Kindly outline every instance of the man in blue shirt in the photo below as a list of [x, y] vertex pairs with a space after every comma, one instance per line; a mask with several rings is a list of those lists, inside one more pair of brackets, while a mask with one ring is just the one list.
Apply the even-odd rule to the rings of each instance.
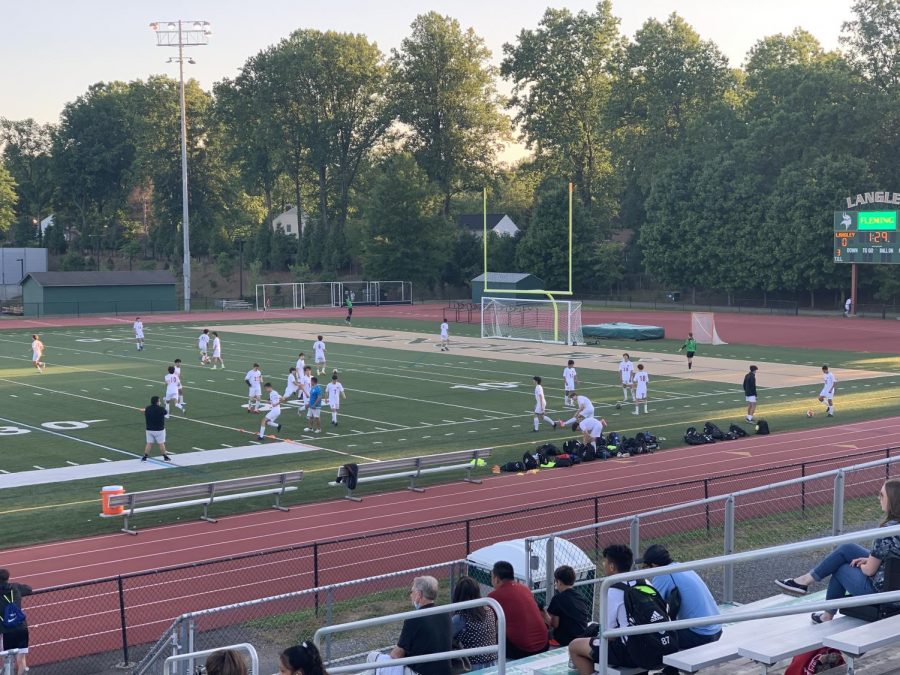
[[312, 377], [310, 381], [311, 385], [309, 396], [308, 421], [310, 426], [303, 430], [307, 432], [321, 433], [321, 427], [320, 416], [322, 405], [322, 390], [318, 383], [317, 377]]
[[[670, 612], [677, 607], [677, 614], [671, 618], [679, 620], [715, 616], [720, 614], [717, 604], [705, 583], [695, 571], [688, 570], [655, 576], [650, 579], [651, 583], [670, 606]], [[684, 650], [719, 640], [722, 634], [721, 625], [714, 624], [688, 629], [677, 630], [679, 650]], [[645, 568], [663, 567], [671, 564], [672, 560], [665, 546], [654, 544], [646, 550], [641, 561]], [[678, 673], [677, 669], [668, 666], [661, 672], [667, 675], [674, 675]]]

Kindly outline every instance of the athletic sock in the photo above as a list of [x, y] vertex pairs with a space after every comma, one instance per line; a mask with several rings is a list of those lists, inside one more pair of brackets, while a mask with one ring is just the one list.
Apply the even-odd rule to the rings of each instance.
[[569, 427], [578, 420], [574, 417], [569, 419], [562, 423], [564, 427]]
[[649, 405], [645, 403], [644, 406], [644, 411], [645, 413], [649, 413], [648, 406]]
[[688, 366], [689, 370], [692, 369], [692, 364], [690, 363], [688, 363]]
[[534, 431], [538, 431], [540, 422], [538, 419], [539, 418], [534, 418], [534, 422], [533, 427], [534, 425]]
[[178, 402], [180, 405], [184, 405], [184, 401], [183, 396], [179, 396], [178, 398]]
[[545, 415], [543, 417], [543, 421], [549, 425], [554, 427], [555, 423], [549, 416]]
[[265, 434], [265, 422], [261, 425], [258, 436], [264, 436]]
[[167, 416], [170, 412], [170, 407], [168, 401], [166, 401], [165, 404], [165, 409]]
[[332, 416], [332, 422], [335, 423], [337, 422], [337, 413], [332, 413], [331, 418]]

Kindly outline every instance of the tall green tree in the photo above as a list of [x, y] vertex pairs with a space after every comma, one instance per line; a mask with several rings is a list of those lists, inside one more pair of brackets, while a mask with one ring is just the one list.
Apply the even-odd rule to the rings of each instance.
[[442, 261], [446, 259], [450, 241], [450, 225], [441, 215], [441, 196], [411, 155], [395, 154], [386, 158], [380, 165], [381, 170], [372, 185], [363, 213], [366, 230], [363, 263], [367, 278], [397, 278], [407, 280], [433, 288], [440, 278]]
[[0, 234], [4, 234], [8, 232], [15, 218], [15, 207], [17, 202], [16, 183], [12, 176], [2, 163], [0, 163]]
[[895, 90], [900, 81], [900, 0], [856, 0], [851, 7], [855, 18], [843, 25], [843, 39], [856, 63], [864, 74], [883, 92]]
[[615, 73], [623, 58], [625, 43], [619, 32], [619, 20], [613, 16], [611, 0], [601, 0], [593, 13], [582, 11], [575, 15], [568, 9], [547, 8], [538, 28], [521, 30], [515, 44], [505, 44], [501, 74], [513, 82], [513, 95], [508, 104], [517, 110], [515, 120], [519, 125], [527, 146], [539, 154], [549, 154], [556, 158], [563, 173], [575, 182], [581, 202], [590, 212], [599, 199], [607, 217], [611, 209], [613, 171], [610, 152], [612, 129], [606, 114]]
[[395, 111], [399, 120], [409, 128], [406, 144], [430, 179], [437, 184], [442, 194], [444, 215], [449, 215], [452, 197], [461, 192], [478, 189], [486, 185], [493, 169], [497, 153], [508, 132], [508, 121], [501, 111], [501, 103], [495, 88], [495, 70], [490, 64], [491, 53], [473, 29], [463, 30], [457, 20], [434, 12], [418, 16], [412, 23], [412, 32], [393, 53], [392, 61], [395, 90]]
[[48, 124], [40, 124], [31, 119], [16, 121], [0, 119], [0, 146], [2, 146], [2, 159], [7, 169], [12, 175], [17, 184], [18, 202], [17, 209], [19, 216], [39, 221], [48, 214], [54, 187], [50, 173], [53, 126]]

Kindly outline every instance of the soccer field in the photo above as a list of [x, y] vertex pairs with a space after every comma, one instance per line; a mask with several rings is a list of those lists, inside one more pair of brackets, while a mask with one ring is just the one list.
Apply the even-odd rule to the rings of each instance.
[[[0, 332], [0, 396], [5, 403], [0, 416], [0, 511], [11, 526], [0, 532], [0, 546], [115, 530], [114, 523], [98, 519], [100, 486], [120, 483], [133, 490], [301, 468], [307, 475], [291, 502], [340, 497], [340, 491], [326, 486], [339, 464], [481, 447], [495, 447], [495, 463], [501, 464], [550, 439], [558, 444], [575, 434], [542, 425], [539, 433], [532, 433], [533, 375], [542, 375], [551, 417], [568, 418], [571, 410], [562, 406], [562, 373], [567, 353], [559, 347], [482, 340], [464, 335], [476, 327], [453, 326], [451, 352], [439, 352], [433, 325], [409, 320], [367, 319], [345, 328], [340, 321], [318, 329], [298, 322], [208, 325], [221, 333], [226, 370], [213, 370], [200, 364], [195, 340], [205, 324], [147, 324], [145, 350], [136, 351], [129, 322], [117, 328], [61, 328], [42, 331], [47, 367], [43, 376], [30, 366], [30, 330]], [[739, 381], [749, 359], [760, 363], [760, 417], [768, 419], [774, 432], [884, 416], [895, 413], [900, 385], [895, 356], [813, 352], [732, 345], [711, 348], [690, 374], [680, 361], [656, 358], [654, 352], [673, 352], [673, 342], [576, 348], [580, 392], [591, 398], [611, 430], [630, 435], [647, 429], [666, 439], [662, 448], [680, 445], [685, 427], [712, 420], [722, 425], [742, 420], [744, 404]], [[310, 364], [317, 329], [329, 332], [327, 371], [337, 368], [348, 397], [342, 402], [338, 426], [331, 426], [328, 408], [322, 410], [322, 434], [304, 433], [305, 421], [294, 402], [284, 408], [281, 432], [258, 442], [259, 415], [248, 413], [244, 375], [256, 361], [278, 391], [284, 392], [287, 371], [302, 350]], [[144, 442], [143, 409], [152, 395], [163, 395], [166, 367], [176, 358], [182, 358], [186, 414], [174, 410], [166, 428], [174, 463], [140, 462]], [[766, 388], [766, 374], [821, 363], [824, 356], [830, 360], [839, 380], [838, 417], [806, 419], [806, 409], [820, 410], [814, 398], [820, 387], [811, 379], [803, 385]], [[623, 348], [642, 353], [651, 377], [649, 415], [634, 416], [632, 404], [615, 409], [622, 396], [615, 367]], [[143, 517], [142, 525], [194, 517], [183, 511]], [[74, 478], [114, 462], [116, 475]], [[733, 360], [734, 375], [710, 367], [716, 358]], [[844, 368], [878, 368], [859, 380]], [[296, 451], [276, 442], [296, 441]], [[252, 500], [232, 509], [256, 508]], [[268, 455], [267, 445], [282, 454]]]

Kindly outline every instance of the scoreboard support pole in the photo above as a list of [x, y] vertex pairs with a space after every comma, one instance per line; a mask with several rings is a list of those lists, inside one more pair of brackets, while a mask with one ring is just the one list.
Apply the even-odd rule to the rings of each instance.
[[851, 263], [851, 307], [850, 316], [856, 316], [857, 312], [857, 299], [858, 277], [858, 267], [857, 263]]

